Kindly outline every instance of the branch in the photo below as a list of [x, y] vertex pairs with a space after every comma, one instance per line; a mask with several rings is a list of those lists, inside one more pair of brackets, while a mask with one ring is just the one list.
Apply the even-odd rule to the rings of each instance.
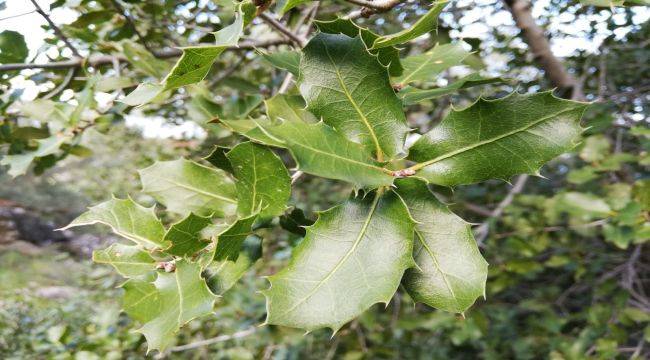
[[[95, 67], [107, 64], [112, 64], [114, 60], [129, 62], [124, 56], [104, 55], [98, 55], [85, 59], [79, 58], [42, 64], [22, 63], [17, 63], [0, 65], [0, 71], [7, 71], [29, 69], [62, 69], [80, 67], [87, 65]], [[227, 50], [233, 51], [242, 50], [251, 50], [257, 48], [262, 48], [285, 44], [288, 42], [283, 39], [275, 39], [266, 41], [254, 42], [250, 41], [241, 43], [237, 46], [227, 48]], [[160, 59], [173, 58], [181, 55], [183, 51], [173, 48], [164, 50], [153, 50], [154, 56]]]
[[529, 176], [525, 174], [518, 177], [515, 183], [506, 196], [497, 206], [485, 220], [475, 231], [476, 236], [476, 240], [479, 246], [482, 246], [489, 232], [490, 222], [494, 219], [499, 218], [502, 214], [506, 207], [510, 205], [514, 199], [515, 195], [519, 194], [523, 189], [529, 177]]
[[150, 52], [152, 52], [152, 49], [151, 49], [141, 33], [138, 31], [136, 26], [133, 20], [127, 13], [120, 3], [116, 0], [111, 0], [111, 1], [114, 6], [121, 14], [125, 18], [127, 22], [133, 29], [136, 35], [145, 48]]
[[273, 27], [281, 33], [290, 39], [294, 43], [302, 48], [306, 45], [306, 39], [296, 34], [288, 28], [283, 24], [270, 15], [262, 13], [258, 15], [261, 19]]
[[259, 329], [256, 327], [251, 327], [251, 328], [234, 333], [230, 335], [222, 335], [212, 338], [191, 343], [185, 345], [177, 346], [170, 348], [167, 352], [178, 352], [188, 350], [221, 342], [247, 337], [255, 333]]
[[70, 49], [75, 56], [81, 58], [81, 55], [68, 39], [62, 32], [58, 26], [52, 22], [52, 21], [49, 17], [42, 9], [35, 0], [30, 0], [35, 7], [37, 12], [47, 21], [49, 25], [54, 31], [58, 38], [64, 42], [66, 46]]
[[374, 1], [370, 0], [346, 0], [347, 2], [364, 7], [381, 11], [387, 11], [391, 9], [396, 6], [404, 0], [378, 0]]
[[580, 89], [576, 80], [572, 75], [568, 73], [560, 60], [552, 53], [549, 41], [545, 35], [543, 29], [537, 25], [531, 11], [531, 4], [529, 0], [504, 0], [508, 7], [515, 21], [516, 25], [521, 31], [526, 42], [530, 48], [535, 60], [544, 71], [545, 74], [553, 85], [568, 93], [569, 94], [562, 94], [577, 100], [581, 100], [585, 97]]
[[403, 0], [379, 0], [375, 1], [361, 0], [345, 0], [354, 4], [364, 6], [360, 10], [356, 10], [347, 15], [346, 18], [353, 20], [362, 17], [368, 18], [372, 15], [389, 11], [403, 2]]

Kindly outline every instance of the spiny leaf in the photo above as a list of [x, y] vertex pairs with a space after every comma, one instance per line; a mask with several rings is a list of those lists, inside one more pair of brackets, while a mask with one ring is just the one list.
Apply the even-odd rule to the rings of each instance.
[[166, 233], [164, 239], [171, 245], [164, 251], [172, 255], [181, 256], [189, 256], [206, 247], [210, 242], [203, 239], [200, 235], [202, 230], [211, 223], [210, 218], [198, 216], [192, 213], [190, 213], [187, 217], [177, 223], [173, 224]]
[[429, 89], [424, 90], [412, 87], [407, 87], [403, 89], [398, 93], [398, 97], [400, 97], [405, 105], [409, 105], [417, 103], [421, 101], [437, 98], [455, 93], [459, 90], [476, 86], [495, 83], [506, 83], [511, 80], [500, 77], [484, 77], [477, 73], [472, 73], [444, 87]]
[[354, 198], [341, 205], [322, 213], [314, 225], [308, 228], [306, 237], [294, 250], [287, 268], [268, 278], [272, 286], [263, 292], [267, 300], [267, 323], [311, 330], [326, 327], [336, 330], [377, 302], [387, 303], [396, 291], [405, 269], [413, 266], [412, 252], [413, 246], [413, 223], [403, 202], [392, 192], [383, 195], [377, 194], [368, 195], [363, 198]]
[[404, 153], [404, 141], [409, 129], [399, 100], [391, 87], [386, 69], [378, 62], [377, 58], [368, 52], [363, 42], [359, 37], [351, 38], [346, 35], [320, 33], [313, 38], [303, 50], [303, 56], [300, 67], [300, 90], [308, 105], [308, 110], [351, 140], [359, 142], [375, 153], [377, 160], [383, 161], [385, 154], [390, 160]]
[[473, 183], [494, 178], [507, 180], [514, 175], [524, 173], [537, 174], [541, 165], [574, 147], [582, 130], [579, 121], [588, 104], [555, 98], [551, 92], [537, 94], [523, 95], [515, 93], [497, 100], [480, 99], [466, 109], [453, 111], [439, 124], [415, 142], [410, 150], [409, 159], [420, 163], [410, 168], [417, 171], [416, 175], [432, 183], [448, 186]]
[[210, 168], [182, 158], [174, 161], [159, 161], [149, 167], [139, 171], [144, 191], [152, 196], [170, 211], [182, 214], [193, 212], [199, 215], [205, 216], [214, 214], [218, 216], [230, 215], [235, 213], [237, 201], [234, 183], [221, 170]]
[[217, 57], [228, 47], [237, 45], [243, 31], [244, 23], [243, 15], [238, 11], [233, 23], [214, 33], [215, 39], [215, 45], [194, 46], [181, 48], [183, 53], [181, 57], [160, 84], [144, 83], [140, 85], [122, 101], [128, 105], [137, 106], [142, 105], [151, 101], [162, 93], [162, 92], [198, 82], [204, 79], [207, 75]]
[[323, 123], [310, 124], [303, 122], [285, 122], [280, 125], [262, 128], [267, 132], [278, 142], [289, 150], [298, 164], [299, 169], [307, 173], [334, 179], [348, 181], [360, 187], [366, 186], [377, 187], [391, 184], [393, 179], [381, 165], [373, 159], [369, 151], [361, 145], [350, 141], [330, 127]]
[[[210, 314], [216, 297], [209, 289], [205, 281], [200, 275], [201, 270], [199, 265], [185, 260], [176, 261], [176, 270], [171, 273], [159, 272], [157, 279], [153, 282], [159, 301], [158, 311], [152, 317], [152, 313], [141, 314], [141, 318], [148, 320], [137, 331], [141, 333], [146, 337], [149, 350], [156, 349], [162, 352], [174, 341], [175, 335], [182, 326], [195, 318]], [[125, 303], [125, 307], [134, 308], [133, 303]], [[151, 291], [148, 286], [146, 290]]]
[[245, 240], [242, 247], [243, 249], [236, 261], [225, 260], [219, 261], [214, 261], [204, 270], [202, 274], [212, 292], [218, 295], [222, 295], [232, 287], [255, 263], [262, 256], [262, 239], [254, 235], [250, 235]]
[[131, 198], [123, 199], [112, 198], [113, 199], [89, 208], [89, 210], [81, 215], [62, 230], [68, 229], [73, 227], [96, 224], [98, 223], [110, 226], [114, 233], [134, 242], [149, 249], [155, 248], [166, 247], [164, 239], [163, 241], [165, 230], [160, 220], [156, 217], [153, 207], [149, 208], [144, 207], [135, 202]]
[[291, 178], [282, 160], [274, 153], [262, 145], [246, 142], [236, 146], [226, 155], [232, 165], [235, 177], [237, 180], [236, 184], [238, 203], [238, 214], [245, 217], [258, 213], [261, 219], [270, 218], [282, 214], [285, 210], [287, 202], [291, 194]]
[[415, 229], [414, 256], [417, 266], [407, 270], [402, 281], [406, 289], [415, 300], [436, 308], [455, 313], [462, 313], [473, 304], [478, 297], [484, 295], [488, 264], [481, 255], [469, 224], [454, 214], [431, 193], [424, 182], [413, 178], [396, 180], [397, 191], [405, 202], [411, 215], [416, 222]]
[[423, 16], [418, 19], [414, 25], [409, 28], [390, 35], [382, 36], [375, 41], [372, 47], [372, 49], [382, 48], [388, 46], [398, 45], [407, 42], [427, 33], [432, 31], [437, 30], [438, 20], [439, 15], [448, 3], [448, 0], [438, 1], [433, 3], [429, 11]]
[[120, 275], [127, 277], [135, 277], [144, 275], [155, 270], [156, 262], [149, 253], [136, 246], [130, 246], [116, 243], [105, 249], [93, 251], [93, 262], [112, 265]]
[[237, 45], [243, 31], [244, 22], [243, 17], [238, 11], [233, 23], [214, 33], [215, 37], [215, 45], [199, 46], [195, 46], [182, 48], [183, 53], [181, 57], [163, 81], [165, 91], [176, 88], [201, 81], [207, 74], [216, 58], [224, 51], [226, 47]]
[[433, 49], [422, 54], [414, 55], [401, 60], [404, 67], [404, 73], [394, 80], [402, 86], [410, 84], [412, 82], [435, 82], [437, 76], [443, 71], [451, 67], [462, 64], [462, 62], [470, 53], [465, 50], [462, 42], [452, 44], [436, 45]]
[[332, 34], [344, 34], [352, 38], [360, 36], [370, 53], [377, 56], [379, 62], [387, 68], [391, 76], [400, 76], [404, 70], [402, 66], [399, 54], [399, 50], [393, 46], [389, 46], [378, 49], [370, 49], [374, 43], [380, 36], [366, 28], [361, 27], [349, 19], [337, 18], [330, 21], [315, 21], [315, 24], [321, 32]]
[[218, 261], [225, 260], [235, 261], [238, 259], [241, 247], [245, 240], [252, 232], [252, 227], [258, 216], [257, 214], [253, 214], [247, 217], [238, 219], [232, 224], [217, 236], [217, 242], [214, 259]]

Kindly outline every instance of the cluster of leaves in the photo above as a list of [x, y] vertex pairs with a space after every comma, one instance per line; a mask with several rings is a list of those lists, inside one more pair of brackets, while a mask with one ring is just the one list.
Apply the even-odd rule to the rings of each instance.
[[[238, 118], [219, 117], [223, 126], [250, 139], [230, 149], [218, 147], [203, 160], [212, 166], [184, 159], [158, 162], [139, 172], [144, 191], [182, 219], [166, 227], [153, 210], [131, 200], [115, 198], [91, 208], [68, 227], [102, 223], [130, 242], [95, 252], [94, 261], [112, 265], [124, 278], [124, 310], [141, 324], [150, 349], [164, 350], [171, 344], [178, 329], [194, 318], [211, 313], [215, 302], [260, 257], [261, 241], [258, 230], [273, 225], [279, 215], [286, 227], [305, 234], [285, 268], [269, 278], [271, 287], [263, 292], [267, 300], [267, 323], [311, 330], [327, 326], [335, 331], [377, 302], [388, 303], [401, 283], [415, 300], [448, 312], [463, 313], [484, 292], [488, 266], [477, 249], [469, 224], [451, 212], [428, 188], [428, 183], [450, 187], [493, 179], [507, 180], [515, 174], [538, 174], [541, 165], [575, 146], [582, 130], [579, 123], [586, 104], [559, 99], [548, 93], [522, 95], [515, 93], [497, 100], [480, 99], [463, 110], [453, 109], [441, 122], [407, 148], [406, 139], [410, 132], [403, 106], [471, 86], [502, 81], [473, 74], [445, 88], [426, 88], [442, 70], [461, 63], [469, 55], [460, 44], [440, 45], [423, 54], [400, 59], [395, 47], [434, 29], [444, 4], [437, 4], [408, 30], [382, 37], [345, 19], [317, 23], [319, 31], [299, 53], [264, 54], [271, 63], [296, 74], [300, 95], [277, 95], [265, 101], [266, 116], [243, 119], [249, 112], [240, 112]], [[166, 94], [169, 90], [201, 81], [225, 45], [235, 44], [250, 17], [242, 4], [233, 24], [216, 33], [217, 45], [185, 48], [182, 57], [160, 84], [142, 84], [123, 101], [131, 105], [141, 105]], [[303, 230], [294, 224], [305, 225], [295, 211], [284, 216], [291, 193], [291, 178], [282, 159], [270, 148], [287, 149], [301, 172], [352, 183], [356, 193], [342, 204], [319, 214], [317, 222]], [[22, 159], [9, 158], [13, 168]], [[28, 162], [45, 154], [37, 151]]]

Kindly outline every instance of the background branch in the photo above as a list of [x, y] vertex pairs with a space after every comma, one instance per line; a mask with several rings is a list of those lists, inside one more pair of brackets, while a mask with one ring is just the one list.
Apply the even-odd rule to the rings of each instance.
[[524, 40], [528, 45], [535, 60], [544, 71], [545, 75], [554, 86], [560, 89], [562, 93], [562, 97], [571, 98], [577, 100], [582, 100], [584, 96], [577, 81], [565, 68], [561, 61], [552, 52], [549, 41], [546, 36], [543, 29], [536, 23], [531, 11], [531, 3], [527, 0], [504, 0], [508, 7], [512, 15], [517, 27], [521, 30]]
[[113, 5], [121, 14], [126, 20], [127, 22], [132, 28], [138, 38], [144, 47], [150, 52], [152, 52], [152, 50], [149, 46], [147, 42], [141, 33], [138, 31], [134, 21], [133, 20], [122, 6], [117, 0], [110, 0]]
[[530, 176], [525, 174], [519, 176], [510, 190], [506, 196], [497, 206], [491, 213], [489, 217], [485, 219], [483, 223], [478, 227], [476, 228], [475, 232], [476, 240], [479, 246], [482, 246], [489, 233], [489, 229], [490, 223], [494, 220], [499, 218], [502, 214], [506, 207], [510, 205], [514, 199], [514, 197], [522, 191], [529, 177]]
[[72, 44], [69, 40], [62, 32], [59, 28], [42, 9], [35, 0], [30, 0], [35, 7], [37, 12], [46, 20], [49, 25], [53, 30], [58, 38], [64, 42], [65, 44], [71, 51], [75, 56], [80, 58], [82, 57], [76, 48]]
[[[104, 55], [92, 56], [86, 60], [81, 58], [67, 60], [42, 64], [24, 63], [13, 63], [0, 65], [0, 71], [7, 71], [29, 69], [61, 69], [79, 67], [86, 65], [94, 67], [107, 64], [112, 64], [114, 60], [128, 62], [128, 59], [122, 56]], [[228, 51], [250, 50], [257, 48], [264, 48], [289, 43], [284, 39], [275, 39], [271, 40], [257, 42], [251, 41], [242, 42], [237, 46], [227, 48]], [[155, 50], [152, 52], [156, 58], [162, 59], [178, 57], [183, 53], [180, 49], [173, 48], [162, 50]]]
[[266, 13], [261, 13], [259, 16], [261, 19], [287, 37], [298, 46], [303, 47], [306, 45], [306, 39], [300, 35], [296, 34], [291, 30], [272, 16]]

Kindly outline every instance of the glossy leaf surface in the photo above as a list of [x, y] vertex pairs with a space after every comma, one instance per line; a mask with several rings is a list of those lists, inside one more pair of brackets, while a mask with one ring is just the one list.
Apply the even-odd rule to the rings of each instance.
[[403, 202], [393, 192], [382, 195], [369, 194], [363, 198], [356, 198], [322, 213], [314, 225], [307, 228], [307, 236], [294, 250], [288, 266], [278, 273], [268, 278], [272, 286], [263, 292], [267, 299], [267, 323], [311, 330], [328, 327], [335, 331], [375, 303], [390, 301], [399, 284], [405, 270], [413, 265], [412, 253], [413, 245], [413, 223]]
[[409, 159], [420, 163], [412, 168], [418, 171], [416, 175], [432, 183], [448, 186], [473, 183], [493, 178], [507, 180], [513, 175], [525, 173], [536, 174], [544, 163], [575, 147], [582, 129], [579, 122], [587, 104], [555, 98], [550, 92], [530, 95], [523, 95], [515, 93], [501, 99], [491, 100], [480, 99], [466, 109], [453, 111], [439, 124], [419, 139], [410, 149]]
[[179, 159], [171, 161], [159, 161], [149, 167], [139, 171], [144, 191], [166, 206], [169, 211], [184, 214], [191, 212], [205, 216], [214, 214], [222, 216], [232, 214], [236, 211], [237, 201], [235, 187], [233, 181], [229, 179], [223, 171], [207, 167], [185, 159]]
[[320, 33], [313, 38], [304, 49], [300, 69], [300, 90], [308, 105], [307, 109], [323, 121], [354, 141], [358, 141], [374, 153], [378, 160], [397, 157], [404, 152], [404, 140], [409, 129], [399, 100], [391, 87], [386, 69], [378, 62], [377, 58], [368, 52], [363, 42], [359, 37], [351, 38], [345, 35]]
[[409, 212], [415, 221], [414, 258], [418, 266], [407, 270], [402, 281], [406, 289], [415, 300], [445, 311], [456, 313], [462, 313], [471, 306], [478, 297], [484, 295], [488, 264], [481, 255], [469, 224], [453, 213], [430, 192], [425, 183], [417, 179], [411, 178], [397, 180], [397, 191], [407, 204]]

